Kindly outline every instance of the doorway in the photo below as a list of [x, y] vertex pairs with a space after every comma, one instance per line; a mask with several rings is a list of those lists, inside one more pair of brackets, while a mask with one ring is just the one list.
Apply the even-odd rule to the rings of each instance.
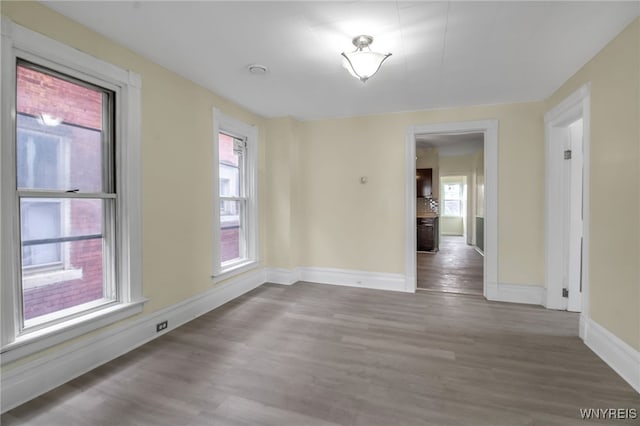
[[[417, 211], [417, 289], [431, 291], [477, 295], [483, 295], [483, 258], [481, 249], [475, 245], [483, 240], [476, 235], [482, 235], [483, 231], [475, 229], [482, 226], [484, 206], [483, 188], [484, 177], [484, 134], [480, 132], [448, 134], [416, 134], [416, 182], [420, 182], [420, 176], [426, 174], [432, 177], [432, 191], [422, 191], [418, 186], [416, 195]], [[429, 234], [437, 234], [427, 239], [435, 243], [427, 246], [423, 242]]]
[[590, 88], [586, 84], [545, 115], [545, 169], [546, 174], [545, 217], [545, 283], [547, 290], [546, 308], [581, 312], [581, 336], [583, 332], [583, 318], [587, 315], [588, 303], [588, 240], [589, 154]]
[[[416, 143], [418, 136], [435, 135], [450, 137], [465, 135], [474, 133], [482, 135], [484, 143], [484, 154], [480, 166], [483, 177], [483, 219], [477, 222], [484, 253], [480, 260], [482, 267], [482, 292], [477, 292], [489, 298], [495, 293], [498, 286], [497, 275], [498, 270], [497, 259], [498, 248], [497, 227], [497, 218], [498, 196], [497, 191], [498, 169], [498, 120], [485, 120], [487, 121], [464, 122], [433, 124], [413, 126], [407, 129], [406, 141], [405, 176], [406, 223], [405, 228], [405, 249], [406, 257], [405, 270], [407, 291], [416, 291], [418, 287], [418, 277], [417, 222], [419, 218], [417, 214], [418, 200], [416, 196]], [[467, 238], [472, 237], [474, 244], [477, 240], [473, 232], [467, 232]], [[467, 242], [464, 237], [460, 237], [463, 248]], [[466, 220], [468, 228], [470, 222], [468, 217]], [[468, 177], [467, 184], [472, 181]], [[433, 186], [439, 190], [438, 184]]]

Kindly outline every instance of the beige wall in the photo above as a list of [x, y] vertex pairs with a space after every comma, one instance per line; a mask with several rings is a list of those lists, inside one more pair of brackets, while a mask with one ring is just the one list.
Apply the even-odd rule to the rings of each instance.
[[268, 232], [266, 240], [266, 260], [268, 265], [272, 267], [290, 269], [298, 266], [298, 243], [300, 230], [303, 222], [298, 210], [300, 188], [299, 139], [298, 122], [290, 118], [268, 119], [267, 126], [267, 135], [268, 143], [266, 151], [266, 163], [275, 166], [267, 168], [265, 197], [266, 203], [266, 215], [268, 223]]
[[[144, 313], [155, 311], [204, 292], [214, 286], [211, 279], [213, 218], [212, 194], [214, 189], [212, 182], [212, 107], [217, 107], [224, 113], [258, 127], [260, 140], [259, 173], [260, 191], [264, 192], [265, 156], [265, 121], [203, 88], [157, 65], [35, 2], [3, 2], [1, 12], [16, 23], [65, 43], [89, 54], [140, 74], [142, 78], [142, 156], [143, 292], [149, 301], [145, 306]], [[266, 240], [263, 225], [262, 242]], [[265, 225], [263, 213], [260, 221]]]
[[[499, 280], [504, 283], [543, 285], [543, 171], [543, 102], [436, 110], [304, 122], [300, 123], [300, 157], [302, 190], [300, 212], [305, 221], [300, 233], [300, 265], [404, 274], [404, 180], [405, 132], [408, 126], [435, 123], [493, 119], [499, 119]], [[359, 184], [359, 176], [369, 176], [368, 185]]]
[[439, 160], [440, 162], [440, 176], [466, 176], [471, 174], [473, 168], [474, 154], [469, 155], [449, 156], [441, 156]]
[[[589, 264], [590, 286], [590, 314], [593, 319], [636, 349], [640, 349], [640, 262], [634, 260], [640, 259], [640, 130], [638, 126], [640, 111], [640, 22], [636, 20], [555, 92], [545, 104], [545, 110], [549, 110], [585, 83], [591, 82], [591, 140], [589, 228], [590, 238], [590, 260]], [[610, 220], [615, 209], [615, 220]]]
[[439, 229], [440, 235], [460, 236], [464, 235], [464, 225], [462, 217], [444, 216], [439, 216]]

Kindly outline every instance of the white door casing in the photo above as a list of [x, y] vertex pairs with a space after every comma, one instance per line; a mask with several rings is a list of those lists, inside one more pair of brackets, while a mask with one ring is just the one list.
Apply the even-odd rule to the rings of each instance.
[[483, 264], [484, 275], [483, 280], [483, 296], [488, 297], [487, 291], [491, 287], [497, 287], [498, 281], [498, 120], [485, 120], [479, 121], [458, 122], [418, 125], [407, 128], [405, 142], [405, 291], [416, 292], [416, 270], [417, 266], [416, 249], [416, 181], [415, 177], [416, 141], [416, 134], [441, 134], [484, 133], [484, 174], [485, 178], [484, 227], [485, 242]]
[[[588, 236], [589, 176], [590, 106], [590, 85], [586, 84], [545, 114], [545, 269], [546, 307], [552, 309], [582, 311], [580, 335], [583, 335], [584, 319], [588, 317]], [[571, 150], [571, 160], [565, 160], [563, 153], [567, 150]], [[569, 298], [563, 298], [563, 288], [569, 289]]]

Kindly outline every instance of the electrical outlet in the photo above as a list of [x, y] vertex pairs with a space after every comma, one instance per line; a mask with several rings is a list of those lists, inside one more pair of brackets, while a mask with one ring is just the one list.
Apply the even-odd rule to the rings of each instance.
[[168, 321], [164, 321], [159, 323], [156, 325], [156, 331], [159, 332], [167, 328], [168, 326]]

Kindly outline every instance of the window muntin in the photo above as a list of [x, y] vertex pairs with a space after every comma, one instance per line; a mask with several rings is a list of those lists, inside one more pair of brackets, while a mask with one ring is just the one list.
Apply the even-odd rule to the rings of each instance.
[[26, 61], [18, 60], [16, 68], [16, 203], [20, 212], [19, 241], [21, 247], [19, 291], [21, 302], [19, 329], [27, 333], [31, 327], [39, 327], [116, 301], [115, 266], [113, 255], [115, 218], [114, 211], [116, 199], [113, 164], [114, 146], [113, 134], [114, 120], [113, 109], [114, 93], [109, 90]]

